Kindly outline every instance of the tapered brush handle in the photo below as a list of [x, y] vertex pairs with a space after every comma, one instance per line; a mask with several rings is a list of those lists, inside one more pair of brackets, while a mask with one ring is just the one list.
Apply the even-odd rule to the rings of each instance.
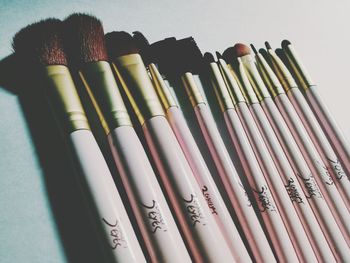
[[90, 130], [77, 130], [69, 134], [69, 140], [72, 147], [74, 159], [75, 163], [79, 170], [81, 177], [82, 184], [90, 198], [91, 204], [96, 210], [98, 214], [97, 223], [100, 229], [103, 229], [103, 238], [109, 242], [109, 249], [113, 257], [114, 262], [146, 262], [142, 251], [135, 234], [121, 199], [119, 195], [110, 172], [96, 141]]
[[341, 163], [335, 153], [332, 147], [310, 107], [305, 98], [299, 89], [293, 87], [288, 93], [290, 99], [301, 119], [308, 133], [320, 155], [323, 161], [326, 165], [329, 171], [332, 176], [333, 180], [337, 187], [348, 210], [350, 210], [350, 182], [343, 168]]
[[[207, 204], [221, 231], [229, 245], [236, 262], [251, 262], [251, 259], [245, 247], [238, 231], [224, 202], [200, 151], [194, 139], [183, 115], [181, 111], [178, 107], [172, 106], [167, 111], [167, 117], [179, 143], [192, 169], [198, 183], [207, 202]], [[236, 195], [241, 195], [241, 199], [246, 199], [245, 192], [240, 189], [237, 189]], [[242, 209], [238, 203], [235, 210], [238, 211]], [[243, 209], [250, 209], [254, 213], [252, 209], [244, 205]], [[240, 196], [235, 196], [236, 201]]]
[[171, 213], [147, 156], [141, 143], [133, 127], [129, 126], [120, 126], [112, 131], [108, 136], [108, 140], [120, 175], [133, 211], [140, 229], [152, 262], [191, 262], [191, 260]]
[[[229, 131], [229, 133], [235, 147], [251, 188], [252, 188], [256, 203], [257, 203], [265, 226], [270, 240], [277, 256], [278, 261], [285, 262], [297, 262], [298, 258], [281, 217], [276, 206], [275, 201], [269, 188], [252, 147], [239, 117], [237, 113], [234, 109], [229, 109], [224, 112], [225, 121]], [[257, 241], [260, 251], [264, 247]], [[258, 233], [253, 232], [253, 237], [259, 237]], [[251, 231], [255, 231], [253, 227]]]
[[[308, 165], [312, 172], [317, 183], [320, 188], [320, 191], [324, 197], [342, 233], [349, 246], [349, 237], [343, 225], [341, 216], [336, 206], [340, 206], [341, 211], [347, 211], [338, 191], [331, 179], [319, 154], [311, 140], [300, 118], [288, 97], [284, 94], [279, 94], [275, 99], [276, 104], [294, 137]], [[310, 188], [314, 188], [315, 194], [318, 194], [318, 190], [311, 181]]]
[[348, 141], [345, 137], [328, 108], [324, 102], [318, 91], [316, 86], [311, 86], [306, 90], [305, 94], [309, 102], [309, 103], [318, 119], [320, 124], [325, 132], [335, 151], [339, 157], [347, 173], [347, 176], [350, 177], [350, 145]]
[[[307, 199], [304, 206], [301, 207], [304, 217], [309, 223], [310, 230], [314, 239], [320, 249], [319, 253], [323, 256], [321, 261], [332, 262], [334, 259], [330, 250], [332, 250], [337, 260], [344, 261], [349, 260], [350, 254], [348, 253], [349, 249], [325, 201], [322, 194], [314, 192], [312, 188], [310, 188], [310, 182], [314, 182], [316, 189], [319, 189], [306, 162], [289, 128], [275, 104], [272, 98], [266, 98], [260, 103], [263, 109], [270, 122], [273, 129], [294, 171]], [[328, 243], [328, 244], [324, 241], [323, 233]], [[307, 215], [311, 212], [314, 213], [311, 215]], [[320, 227], [323, 232], [320, 233]], [[312, 211], [309, 208], [311, 207]]]
[[[336, 262], [329, 247], [309, 205], [302, 189], [282, 147], [280, 142], [277, 137], [273, 128], [260, 103], [251, 104], [249, 108], [263, 138], [280, 175], [281, 182], [283, 182], [284, 188], [288, 194], [290, 202], [284, 201], [283, 206], [284, 208], [281, 213], [284, 212], [286, 220], [287, 220], [296, 246], [307, 262], [318, 259], [317, 260], [329, 262]], [[310, 253], [310, 249], [314, 251], [315, 257]], [[283, 189], [274, 188], [279, 192]], [[267, 103], [274, 101], [267, 99]], [[279, 112], [275, 109], [275, 114]]]
[[234, 259], [226, 242], [210, 212], [193, 173], [169, 124], [164, 116], [156, 116], [147, 120], [143, 126], [144, 133], [152, 155], [161, 177], [164, 186], [170, 200], [171, 204], [178, 219], [195, 262], [232, 262]]

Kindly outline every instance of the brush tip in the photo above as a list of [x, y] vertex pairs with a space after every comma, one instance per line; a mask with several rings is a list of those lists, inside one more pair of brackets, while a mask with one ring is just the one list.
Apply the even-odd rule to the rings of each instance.
[[253, 44], [250, 44], [251, 49], [252, 49], [255, 54], [258, 54], [257, 50]]
[[79, 13], [75, 13], [66, 18], [64, 22], [65, 30], [65, 42], [67, 50], [71, 63], [79, 65], [92, 62], [103, 61], [107, 61], [108, 59], [107, 52], [105, 44], [104, 32], [102, 22], [95, 17], [87, 14]]
[[268, 41], [265, 41], [265, 45], [268, 50], [271, 49], [272, 49], [272, 48]]
[[220, 52], [216, 51], [215, 53], [216, 53], [217, 60], [222, 59], [222, 54]]
[[112, 60], [118, 57], [131, 54], [136, 54], [140, 52], [140, 49], [137, 44], [134, 38], [128, 33], [124, 31], [115, 31], [109, 33], [105, 35], [107, 48], [109, 55]]
[[67, 60], [64, 48], [62, 35], [63, 29], [62, 22], [57, 19], [50, 18], [30, 25], [22, 29], [17, 33], [15, 35], [13, 39], [13, 48], [17, 55], [29, 63], [39, 64], [44, 66], [53, 65], [67, 65]]
[[206, 52], [203, 56], [204, 61], [208, 63], [208, 64], [210, 63], [214, 63], [215, 61], [213, 54], [209, 52]]
[[152, 53], [150, 44], [146, 37], [139, 31], [134, 31], [132, 34], [132, 36], [135, 42], [135, 44], [140, 50], [140, 54], [145, 64], [148, 65], [152, 63], [154, 63], [154, 61]]
[[282, 48], [287, 48], [290, 44], [291, 46], [291, 42], [290, 41], [285, 39], [285, 41], [284, 39], [281, 43]]
[[234, 48], [233, 46], [236, 56], [237, 57], [241, 57], [247, 55], [251, 53], [249, 46], [246, 45], [241, 43], [238, 43], [234, 45]]

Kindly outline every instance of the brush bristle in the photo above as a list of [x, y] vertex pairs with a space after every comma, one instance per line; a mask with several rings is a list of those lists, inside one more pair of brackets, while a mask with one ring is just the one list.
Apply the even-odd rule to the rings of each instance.
[[222, 54], [220, 52], [216, 51], [215, 54], [216, 52], [216, 56], [218, 60], [223, 58]]
[[285, 41], [284, 39], [281, 43], [282, 48], [284, 48], [284, 49], [288, 47], [290, 44], [291, 46], [291, 42], [290, 41], [285, 39]]
[[113, 60], [117, 58], [118, 57], [131, 54], [135, 54], [140, 52], [140, 48], [138, 47], [136, 42], [132, 36], [128, 33], [124, 31], [117, 31], [119, 32], [114, 31], [116, 32], [111, 32], [105, 35], [108, 54], [111, 60]]
[[235, 44], [233, 48], [234, 48], [236, 56], [237, 57], [241, 57], [247, 55], [249, 55], [251, 52], [250, 47], [246, 45], [241, 43], [236, 43], [238, 44]]
[[19, 31], [13, 38], [13, 48], [19, 57], [26, 60], [27, 62], [32, 63], [40, 64], [44, 66], [51, 65], [67, 65], [66, 55], [64, 49], [62, 34], [63, 30], [63, 25], [61, 21], [57, 19], [46, 19], [28, 26]]
[[162, 73], [166, 74], [164, 75], [169, 75], [173, 74], [176, 70], [176, 62], [177, 64], [176, 52], [173, 51], [176, 50], [176, 38], [172, 37], [163, 40], [152, 43], [150, 47], [151, 47], [151, 51], [154, 59], [156, 63], [159, 67]]
[[202, 70], [203, 64], [203, 56], [193, 37], [189, 37], [189, 38], [182, 39], [177, 41], [176, 49], [175, 53], [178, 57], [178, 61], [177, 65], [178, 69], [178, 73], [181, 74], [188, 72], [195, 73], [193, 74], [197, 74]]
[[133, 34], [133, 39], [134, 39], [136, 44], [139, 48], [140, 50], [140, 54], [145, 64], [148, 65], [151, 63], [154, 63], [154, 61], [151, 50], [150, 44], [146, 37], [140, 32], [138, 31], [134, 31]]
[[234, 47], [230, 47], [228, 48], [223, 52], [222, 57], [227, 63], [229, 63], [233, 62], [236, 57]]
[[206, 52], [203, 57], [204, 61], [209, 64], [210, 63], [214, 63], [215, 61], [213, 54], [212, 54], [208, 52]]
[[76, 13], [69, 16], [64, 22], [65, 29], [65, 33], [64, 37], [66, 48], [72, 63], [79, 66], [86, 63], [101, 61], [107, 61], [108, 59], [105, 43], [104, 33], [102, 23], [96, 17], [85, 14]]
[[268, 41], [265, 41], [266, 50], [267, 49], [272, 49], [271, 46]]
[[251, 49], [252, 49], [255, 54], [258, 54], [258, 52], [254, 45], [252, 44], [250, 44]]

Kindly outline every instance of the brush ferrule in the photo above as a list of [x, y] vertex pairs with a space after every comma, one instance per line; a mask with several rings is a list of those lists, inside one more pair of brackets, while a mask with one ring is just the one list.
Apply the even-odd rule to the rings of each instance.
[[110, 65], [107, 61], [100, 61], [98, 62], [93, 62], [85, 64], [79, 72], [81, 78], [85, 87], [98, 114], [103, 127], [108, 135], [110, 129], [114, 129], [121, 126], [132, 126], [129, 116], [121, 95]]
[[234, 105], [230, 94], [228, 90], [222, 75], [219, 67], [217, 63], [214, 62], [209, 64], [209, 65], [211, 72], [212, 78], [211, 76], [211, 81], [213, 85], [215, 93], [219, 102], [220, 107], [222, 111], [223, 112], [229, 109], [234, 109]]
[[241, 57], [243, 63], [248, 77], [257, 97], [258, 97], [259, 101], [263, 101], [266, 98], [271, 98], [271, 96], [263, 80], [251, 55], [246, 55]]
[[306, 70], [295, 50], [292, 45], [288, 45], [285, 49], [283, 49], [286, 55], [291, 66], [291, 68], [294, 74], [298, 80], [301, 86], [304, 90], [307, 90], [310, 86], [314, 86], [317, 84], [315, 84]]
[[115, 70], [117, 77], [120, 81], [125, 92], [141, 124], [143, 125], [145, 121], [155, 116], [165, 116], [162, 106], [151, 81], [141, 57], [139, 54], [129, 54], [114, 59], [113, 68]]
[[255, 93], [253, 88], [248, 77], [246, 70], [240, 57], [237, 58], [238, 64], [238, 68], [237, 72], [241, 85], [241, 90], [246, 101], [249, 105], [256, 103], [259, 103], [259, 100], [256, 94]]
[[223, 59], [219, 59], [218, 61], [220, 68], [221, 73], [225, 82], [227, 89], [231, 97], [231, 98], [234, 105], [235, 107], [238, 103], [243, 102], [245, 103], [246, 101], [244, 97], [237, 81], [237, 77], [234, 71], [229, 68], [229, 67]]
[[53, 101], [55, 108], [60, 118], [63, 122], [69, 132], [80, 130], [90, 130], [87, 118], [79, 97], [75, 86], [69, 70], [66, 66], [58, 65], [50, 65], [44, 68], [48, 77], [49, 89], [48, 94]]
[[166, 110], [170, 108], [171, 107], [178, 107], [178, 106], [169, 88], [166, 84], [157, 68], [155, 64], [151, 63], [148, 67], [150, 73], [152, 78], [152, 82], [162, 103], [164, 109]]
[[190, 101], [193, 107], [199, 104], [206, 104], [201, 92], [195, 81], [192, 73], [188, 72], [184, 74], [183, 74], [181, 78], [183, 84], [188, 95]]
[[272, 95], [274, 97], [278, 96], [277, 95], [285, 93], [285, 92], [281, 84], [276, 75], [271, 68], [263, 56], [260, 53], [256, 55], [257, 66], [259, 70], [260, 74], [266, 85], [266, 86]]
[[292, 88], [297, 88], [297, 85], [294, 79], [289, 71], [285, 65], [282, 61], [272, 49], [268, 49], [268, 53], [271, 61], [271, 65], [276, 75], [285, 91], [287, 92]]

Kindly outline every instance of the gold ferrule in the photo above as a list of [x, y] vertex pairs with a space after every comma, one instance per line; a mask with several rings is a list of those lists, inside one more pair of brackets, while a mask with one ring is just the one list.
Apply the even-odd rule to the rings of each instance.
[[292, 88], [297, 88], [297, 85], [294, 79], [289, 71], [285, 65], [282, 61], [272, 49], [268, 49], [268, 54], [271, 59], [271, 64], [273, 69], [276, 74], [276, 75], [285, 91], [287, 92]]
[[244, 97], [245, 97], [246, 102], [250, 105], [250, 104], [259, 103], [259, 100], [256, 94], [255, 93], [253, 88], [251, 84], [244, 66], [242, 61], [240, 57], [237, 58], [238, 64], [238, 69], [237, 71], [238, 77], [240, 81], [239, 83], [241, 84], [240, 87]]
[[285, 93], [285, 92], [281, 84], [276, 75], [268, 64], [264, 57], [259, 53], [256, 56], [257, 66], [262, 77], [265, 82], [266, 86], [269, 90], [273, 97], [276, 97], [277, 95]]
[[152, 78], [152, 82], [155, 88], [160, 99], [165, 110], [169, 109], [171, 107], [178, 107], [178, 106], [169, 88], [166, 84], [157, 68], [155, 64], [151, 63], [148, 67], [150, 73]]
[[306, 90], [311, 86], [315, 86], [317, 84], [315, 84], [306, 70], [304, 66], [292, 45], [288, 45], [283, 51], [285, 52], [294, 74], [299, 81], [303, 89]]
[[222, 112], [226, 111], [228, 109], [234, 109], [234, 105], [230, 94], [219, 68], [218, 64], [214, 62], [213, 62], [209, 65], [211, 72], [211, 76], [212, 74], [211, 80], [213, 84], [214, 89], [221, 108]]
[[246, 71], [248, 77], [256, 95], [260, 101], [264, 100], [266, 98], [271, 98], [271, 96], [259, 72], [258, 71], [257, 67], [253, 58], [251, 55], [246, 55], [241, 57], [242, 62]]
[[246, 101], [243, 95], [239, 86], [238, 81], [236, 74], [231, 67], [231, 70], [229, 67], [223, 59], [219, 59], [218, 62], [221, 73], [224, 80], [234, 106], [241, 102], [246, 102]]
[[192, 73], [188, 72], [181, 76], [181, 78], [182, 82], [189, 97], [189, 99], [193, 107], [199, 104], [206, 104], [204, 99], [199, 88], [195, 82]]
[[120, 82], [141, 124], [143, 125], [145, 121], [155, 116], [165, 116], [161, 103], [157, 95], [147, 71], [140, 55], [138, 54], [130, 54], [119, 57], [114, 60], [113, 67]]
[[102, 124], [105, 128], [106, 133], [109, 133], [106, 128], [114, 129], [121, 126], [132, 126], [132, 124], [115, 79], [110, 64], [105, 61], [87, 63], [80, 71], [80, 76], [87, 90], [97, 112], [102, 111], [99, 115]]
[[63, 122], [69, 132], [80, 130], [90, 130], [87, 118], [69, 70], [66, 66], [60, 65], [50, 65], [44, 68], [48, 77], [48, 82], [49, 86], [48, 95], [52, 100], [54, 107], [58, 114], [58, 116]]

